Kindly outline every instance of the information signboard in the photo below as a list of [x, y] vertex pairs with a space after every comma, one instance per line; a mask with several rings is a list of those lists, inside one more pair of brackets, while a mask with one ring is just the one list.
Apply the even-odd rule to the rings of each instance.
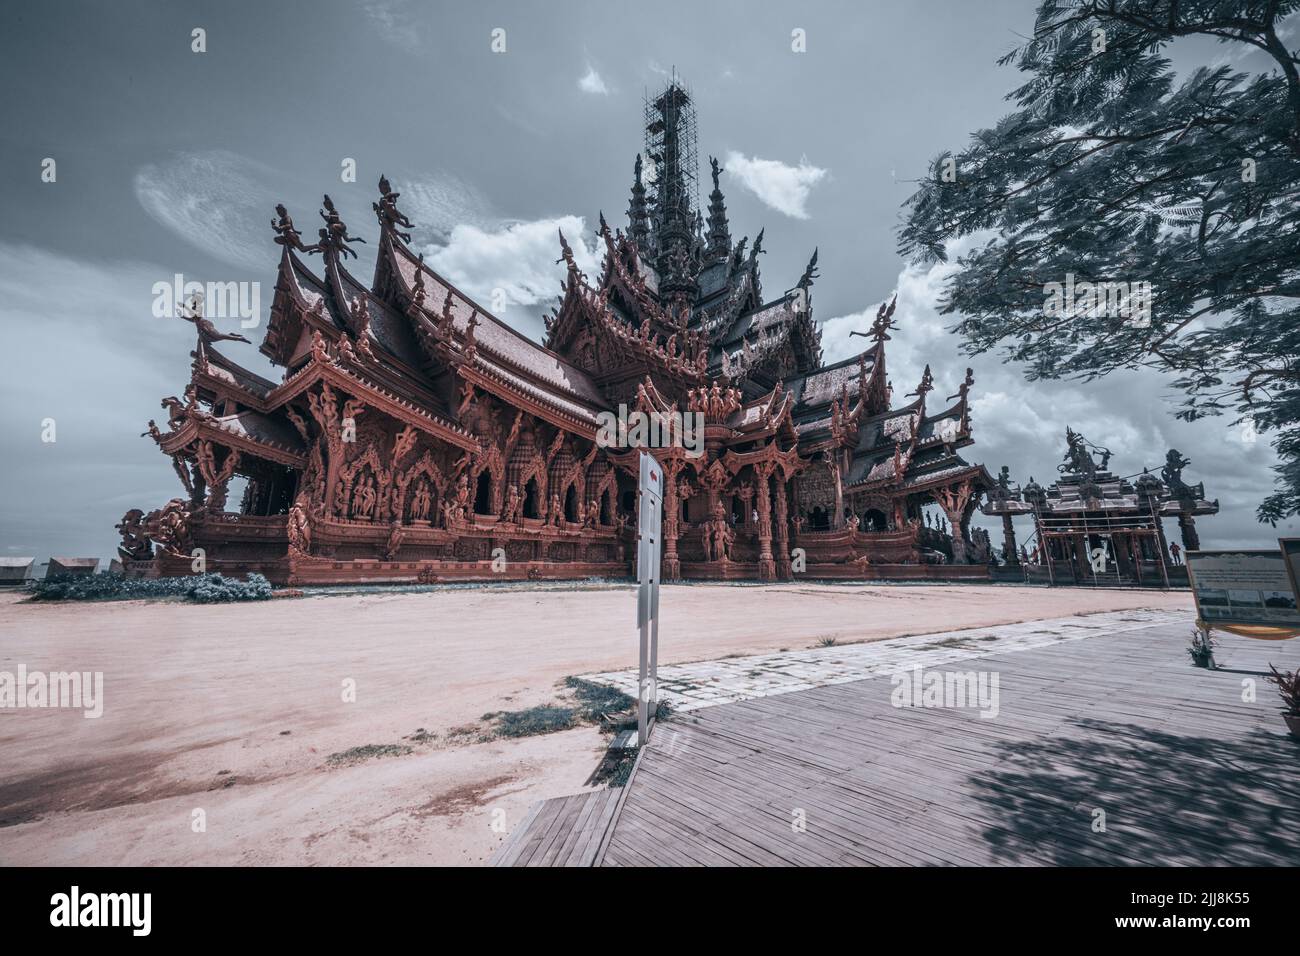
[[[1300, 631], [1300, 612], [1297, 608], [1296, 593], [1283, 549], [1275, 550], [1219, 550], [1186, 552], [1186, 559], [1189, 577], [1200, 620], [1210, 628], [1237, 629], [1251, 636], [1289, 636]], [[1268, 634], [1269, 630], [1289, 633]]]
[[661, 563], [662, 535], [663, 472], [657, 461], [649, 453], [641, 452], [640, 459], [638, 495], [637, 566], [638, 592], [638, 611], [637, 616], [640, 641], [638, 697], [638, 745], [644, 745], [648, 739], [657, 703], [657, 665], [659, 590]]

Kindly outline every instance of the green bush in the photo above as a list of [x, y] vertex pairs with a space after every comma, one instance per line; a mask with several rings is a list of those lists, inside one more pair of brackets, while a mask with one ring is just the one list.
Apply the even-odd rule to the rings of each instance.
[[27, 590], [34, 601], [103, 601], [145, 599], [180, 598], [200, 603], [211, 603], [270, 599], [272, 593], [271, 583], [262, 575], [252, 572], [244, 582], [215, 573], [191, 576], [153, 579], [126, 577], [118, 572], [92, 575], [58, 575], [28, 583]]

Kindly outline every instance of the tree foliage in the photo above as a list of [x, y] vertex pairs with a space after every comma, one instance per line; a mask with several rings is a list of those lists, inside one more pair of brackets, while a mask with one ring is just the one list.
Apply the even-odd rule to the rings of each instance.
[[[1300, 511], [1300, 158], [1300, 58], [1284, 44], [1284, 19], [1300, 8], [1300, 0], [1044, 0], [1031, 39], [1001, 59], [1029, 76], [1008, 98], [1016, 108], [993, 128], [977, 131], [964, 151], [936, 156], [927, 179], [909, 199], [899, 238], [900, 252], [916, 262], [946, 261], [948, 243], [969, 236], [974, 247], [956, 258], [943, 303], [972, 354], [1001, 348], [1009, 358], [1026, 364], [1029, 378], [1098, 377], [1117, 369], [1147, 367], [1173, 373], [1183, 399], [1177, 416], [1188, 420], [1229, 412], [1244, 426], [1271, 433], [1280, 457], [1275, 492], [1259, 506], [1259, 519], [1272, 521]], [[1045, 309], [1047, 283], [1064, 283], [1068, 273], [1078, 282], [1150, 282], [1153, 295], [1149, 323], [1102, 308]], [[1221, 42], [1224, 61], [1176, 74], [1167, 55], [1172, 43]], [[1230, 65], [1252, 51], [1265, 68], [1251, 74]], [[1300, 17], [1285, 25], [1300, 30]]]

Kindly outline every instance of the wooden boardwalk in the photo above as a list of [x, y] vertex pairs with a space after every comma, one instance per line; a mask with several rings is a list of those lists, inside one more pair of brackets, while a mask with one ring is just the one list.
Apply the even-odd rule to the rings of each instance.
[[491, 861], [493, 866], [570, 866], [585, 867], [594, 865], [604, 837], [608, 833], [622, 790], [605, 789], [541, 801], [534, 805], [527, 818], [518, 825], [498, 850]]
[[[600, 863], [604, 865], [880, 865], [1300, 864], [1300, 744], [1288, 738], [1273, 687], [1261, 678], [1270, 660], [1286, 670], [1300, 666], [1300, 641], [1264, 642], [1226, 636], [1221, 643], [1218, 672], [1193, 668], [1185, 651], [1189, 625], [1148, 628], [1039, 649], [943, 664], [940, 671], [985, 671], [999, 675], [999, 714], [988, 720], [973, 710], [893, 707], [891, 679], [878, 678], [702, 709], [660, 725], [645, 751]], [[1256, 702], [1243, 702], [1244, 679], [1255, 681]]]
[[[932, 672], [996, 674], [998, 715], [987, 719], [975, 708], [894, 707], [895, 681], [885, 676], [699, 709], [659, 724], [620, 805], [620, 791], [599, 791], [540, 803], [497, 854], [496, 865], [1300, 865], [1300, 744], [1288, 737], [1274, 686], [1262, 679], [1270, 661], [1287, 671], [1300, 667], [1300, 641], [1267, 642], [1224, 636], [1215, 672], [1193, 667], [1185, 651], [1190, 623], [1130, 630], [1041, 648], [938, 662]], [[1242, 699], [1251, 681], [1256, 700]]]

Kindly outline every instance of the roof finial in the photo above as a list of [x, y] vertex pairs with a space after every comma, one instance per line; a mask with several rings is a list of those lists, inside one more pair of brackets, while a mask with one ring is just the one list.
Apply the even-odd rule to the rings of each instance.
[[817, 270], [818, 254], [819, 249], [815, 247], [814, 251], [802, 276], [796, 285], [796, 288], [806, 290], [810, 288], [814, 280], [820, 276]]
[[907, 394], [910, 396], [914, 395], [923, 400], [925, 395], [933, 389], [933, 378], [929, 364], [927, 364], [923, 372], [922, 378], [915, 392]]
[[288, 214], [286, 208], [283, 204], [277, 204], [275, 208], [279, 218], [272, 221], [272, 226], [277, 235], [274, 241], [278, 244], [301, 251], [307, 251], [301, 240], [301, 234], [294, 226], [293, 220]]
[[347, 246], [349, 242], [366, 242], [363, 238], [350, 236], [329, 195], [325, 194], [323, 200], [324, 208], [318, 212], [327, 225], [320, 232], [320, 241], [317, 246], [307, 251], [320, 251], [328, 256], [330, 252], [342, 254], [344, 258], [348, 256], [356, 257], [356, 253]]
[[388, 230], [405, 242], [410, 242], [411, 234], [401, 232], [398, 227], [413, 229], [415, 225], [395, 206], [400, 193], [392, 190], [389, 182], [385, 176], [381, 174], [379, 185], [381, 197], [378, 202], [372, 203], [372, 207], [376, 213], [382, 230]]

